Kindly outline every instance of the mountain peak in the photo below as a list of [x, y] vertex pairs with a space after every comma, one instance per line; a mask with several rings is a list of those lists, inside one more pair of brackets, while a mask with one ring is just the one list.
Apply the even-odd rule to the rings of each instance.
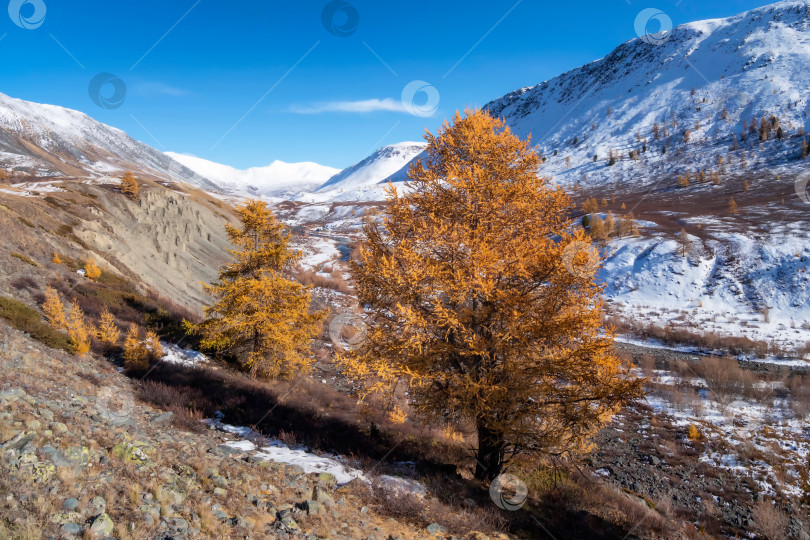
[[315, 188], [337, 173], [338, 169], [311, 162], [291, 163], [275, 160], [270, 165], [242, 170], [193, 156], [169, 152], [167, 156], [200, 175], [211, 180], [225, 190], [239, 194], [243, 193], [268, 195], [272, 196], [310, 190]]
[[[619, 177], [639, 174], [634, 164], [620, 161], [634, 151], [647, 166], [644, 176], [669, 175], [688, 169], [707, 169], [717, 164], [717, 154], [728, 150], [747, 124], [764, 116], [777, 115], [786, 133], [797, 136], [804, 128], [808, 109], [806, 75], [810, 65], [810, 4], [787, 0], [731, 17], [683, 24], [668, 32], [657, 45], [639, 39], [628, 41], [603, 58], [539, 84], [514, 91], [486, 105], [491, 114], [504, 117], [514, 132], [521, 137], [532, 136], [533, 143], [547, 159], [543, 172], [570, 184], [583, 178], [598, 182], [614, 182]], [[779, 147], [760, 149], [758, 144], [749, 149], [769, 162], [787, 149]], [[618, 155], [618, 167], [609, 166], [608, 156]]]
[[360, 162], [335, 175], [317, 189], [318, 193], [329, 192], [340, 193], [346, 191], [354, 192], [372, 187], [378, 184], [390, 181], [394, 182], [405, 180], [406, 174], [411, 162], [423, 152], [426, 146], [426, 142], [403, 142], [382, 147]]

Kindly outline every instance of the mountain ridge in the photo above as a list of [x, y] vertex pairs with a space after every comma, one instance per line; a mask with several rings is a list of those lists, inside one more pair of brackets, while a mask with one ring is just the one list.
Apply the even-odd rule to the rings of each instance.
[[338, 169], [310, 162], [289, 163], [277, 160], [264, 167], [254, 167], [242, 170], [194, 156], [169, 152], [165, 152], [170, 158], [213, 182], [228, 191], [250, 195], [265, 195], [294, 194], [304, 191], [314, 190], [341, 171]]
[[[780, 120], [784, 138], [803, 136], [806, 120], [808, 82], [803, 75], [810, 67], [810, 6], [807, 2], [784, 1], [730, 17], [680, 24], [665, 35], [657, 46], [639, 38], [627, 41], [602, 58], [538, 84], [518, 89], [486, 104], [485, 109], [504, 119], [517, 136], [530, 137], [545, 159], [544, 172], [569, 185], [581, 180], [601, 183], [630, 178], [640, 169], [632, 165], [645, 165], [645, 176], [659, 177], [691, 169], [707, 169], [734, 146], [734, 137], [738, 136], [737, 148], [750, 151], [747, 159], [754, 167], [790, 163], [790, 155], [786, 148], [758, 148], [759, 141], [741, 139], [749, 120], [759, 123], [762, 116], [774, 115]], [[617, 168], [609, 164], [611, 152], [619, 163]], [[637, 150], [638, 160], [628, 156]]]
[[177, 180], [185, 181], [206, 189], [216, 189], [215, 185], [203, 178], [196, 178], [186, 169], [161, 152], [142, 142], [136, 140], [122, 130], [102, 123], [82, 112], [54, 105], [36, 103], [0, 94], [0, 159], [5, 167], [33, 176], [94, 176], [101, 177], [131, 169], [137, 169], [139, 173], [165, 178], [170, 170], [174, 170]]

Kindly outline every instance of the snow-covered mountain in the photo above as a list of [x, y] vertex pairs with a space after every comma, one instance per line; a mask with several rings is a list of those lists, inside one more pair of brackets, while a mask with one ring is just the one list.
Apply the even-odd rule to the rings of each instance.
[[193, 156], [167, 152], [166, 155], [199, 175], [212, 181], [225, 191], [236, 193], [257, 194], [275, 196], [292, 195], [312, 191], [340, 172], [340, 170], [310, 162], [290, 163], [275, 161], [268, 166], [241, 170]]
[[0, 94], [0, 166], [34, 176], [100, 176], [119, 173], [125, 170], [136, 170], [143, 174], [150, 174], [163, 179], [172, 171], [176, 180], [187, 181], [206, 189], [216, 189], [215, 185], [201, 177], [196, 177], [188, 170], [164, 154], [147, 145], [133, 139], [123, 131], [101, 123], [80, 112], [57, 106], [28, 102]]
[[[736, 175], [742, 167], [729, 165], [735, 158], [748, 171], [778, 167], [791, 173], [805, 166], [799, 160], [810, 100], [810, 1], [787, 0], [727, 18], [688, 23], [674, 28], [661, 39], [634, 39], [622, 44], [605, 57], [534, 86], [523, 88], [493, 101], [484, 107], [495, 115], [504, 117], [512, 130], [522, 137], [530, 136], [546, 160], [542, 172], [562, 183], [595, 185], [629, 181], [640, 185], [686, 173], [713, 172]], [[387, 180], [403, 180], [409, 163], [423, 151], [425, 144], [408, 142], [386, 147], [330, 179], [313, 194], [305, 194], [301, 200], [380, 200], [384, 195], [378, 184]], [[767, 141], [761, 141], [759, 130], [764, 116], [769, 123]]]
[[381, 148], [365, 159], [333, 176], [316, 190], [311, 198], [322, 200], [328, 199], [363, 200], [371, 198], [381, 200], [384, 196], [384, 191], [380, 185], [389, 182], [397, 182], [404, 181], [411, 162], [423, 152], [426, 146], [425, 142], [403, 142]]
[[198, 158], [179, 154], [161, 152], [132, 138], [123, 131], [97, 121], [81, 112], [52, 105], [33, 103], [0, 94], [0, 167], [33, 176], [95, 176], [118, 175], [127, 169], [162, 180], [183, 181], [207, 190], [243, 195], [261, 195], [291, 196], [314, 190], [341, 170], [312, 163], [285, 163], [277, 160], [268, 166], [243, 171]]
[[[486, 105], [491, 112], [504, 118], [520, 136], [531, 136], [546, 159], [543, 172], [565, 183], [605, 184], [628, 180], [644, 183], [689, 171], [723, 171], [733, 158], [741, 165], [727, 168], [730, 175], [744, 166], [748, 171], [774, 167], [796, 167], [804, 133], [810, 87], [810, 3], [806, 0], [788, 0], [728, 18], [691, 23], [675, 27], [662, 40], [636, 39], [624, 43], [603, 58], [535, 86], [520, 89]], [[380, 182], [404, 180], [410, 162], [424, 150], [423, 142], [406, 142], [384, 147], [350, 168], [340, 171], [312, 163], [289, 164], [277, 161], [269, 166], [242, 171], [197, 158], [158, 151], [79, 112], [54, 106], [31, 103], [0, 95], [0, 165], [38, 176], [74, 176], [115, 174], [128, 168], [161, 178], [185, 181], [210, 190], [242, 194], [265, 194], [307, 200], [356, 200], [381, 199]], [[758, 131], [764, 116], [770, 124], [763, 142]]]
[[[486, 109], [503, 118], [518, 135], [531, 137], [547, 160], [543, 171], [564, 182], [586, 181], [593, 184], [637, 177], [649, 179], [670, 174], [717, 167], [719, 155], [735, 148], [749, 151], [745, 159], [753, 169], [792, 161], [798, 155], [807, 120], [810, 62], [810, 2], [790, 0], [759, 8], [733, 17], [684, 24], [671, 30], [662, 40], [634, 39], [619, 46], [606, 57], [537, 85], [523, 88], [487, 104]], [[759, 129], [763, 116], [770, 120], [771, 114], [778, 118], [782, 139], [778, 140], [775, 126], [767, 135], [769, 140], [760, 149]], [[611, 151], [618, 161], [610, 166]], [[632, 151], [638, 151], [638, 159], [629, 158]], [[753, 121], [755, 132], [747, 131]]]

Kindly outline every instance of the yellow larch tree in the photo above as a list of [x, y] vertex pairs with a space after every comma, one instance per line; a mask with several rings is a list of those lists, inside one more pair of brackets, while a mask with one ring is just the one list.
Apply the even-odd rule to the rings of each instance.
[[139, 196], [139, 185], [132, 172], [126, 171], [121, 180], [121, 185], [120, 189], [123, 194], [132, 200], [138, 200]]
[[52, 261], [53, 263], [58, 265], [62, 263], [62, 261], [58, 253], [54, 252], [53, 254]]
[[67, 327], [67, 318], [65, 312], [65, 307], [57, 291], [52, 287], [46, 287], [45, 300], [42, 305], [42, 309], [45, 317], [49, 324], [56, 330], [65, 330]]
[[290, 378], [296, 373], [309, 371], [313, 360], [310, 350], [311, 341], [322, 328], [323, 313], [310, 311], [310, 289], [288, 278], [289, 265], [301, 255], [290, 247], [289, 229], [278, 221], [265, 202], [253, 200], [236, 209], [242, 224], [238, 228], [230, 224], [226, 226], [227, 235], [237, 249], [231, 251], [235, 260], [221, 268], [217, 282], [205, 288], [214, 298], [216, 302], [205, 310], [205, 320], [197, 325], [189, 325], [189, 329], [202, 336], [201, 347], [237, 359], [251, 375], [278, 378]]
[[86, 321], [84, 313], [75, 298], [71, 303], [68, 310], [67, 321], [67, 331], [76, 356], [82, 356], [86, 354], [90, 351], [91, 341], [91, 337], [94, 332], [90, 323]]
[[149, 352], [150, 360], [155, 361], [159, 361], [164, 357], [164, 352], [158, 336], [155, 331], [150, 330], [146, 332], [146, 338], [144, 344], [146, 348]]
[[101, 276], [101, 272], [100, 268], [96, 265], [94, 260], [90, 259], [85, 264], [84, 269], [86, 277], [93, 280], [97, 279]]
[[126, 371], [141, 371], [146, 370], [149, 366], [150, 353], [145, 343], [141, 338], [140, 329], [134, 322], [129, 328], [123, 344], [123, 355]]
[[115, 317], [105, 305], [100, 316], [99, 325], [97, 329], [97, 338], [104, 346], [111, 350], [118, 346], [121, 332], [116, 323]]
[[540, 160], [528, 141], [520, 140], [500, 121], [479, 110], [454, 115], [453, 123], [445, 123], [436, 136], [426, 133], [427, 153], [410, 168], [402, 195], [389, 185], [389, 202], [382, 222], [366, 222], [364, 250], [353, 268], [360, 302], [368, 308], [367, 336], [360, 346], [337, 359], [348, 377], [365, 382], [363, 396], [379, 391], [391, 395], [398, 384], [406, 383], [416, 415], [452, 428], [473, 424], [477, 430], [476, 477], [485, 481], [495, 479], [512, 457], [525, 452], [569, 457], [589, 448], [591, 436], [621, 407], [642, 395], [642, 385], [613, 353], [613, 334], [602, 326], [604, 310], [595, 278], [594, 247], [580, 228], [570, 228], [571, 201], [566, 193], [538, 174]]

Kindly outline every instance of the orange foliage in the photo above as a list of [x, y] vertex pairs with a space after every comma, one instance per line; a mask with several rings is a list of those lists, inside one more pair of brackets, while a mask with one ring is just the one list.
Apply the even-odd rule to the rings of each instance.
[[602, 328], [603, 306], [594, 276], [599, 264], [591, 260], [596, 250], [581, 229], [569, 230], [571, 202], [566, 193], [538, 175], [540, 160], [528, 141], [519, 140], [502, 121], [478, 110], [458, 115], [435, 136], [428, 133], [426, 155], [412, 166], [404, 196], [389, 186], [389, 203], [382, 223], [368, 222], [364, 228], [366, 241], [360, 262], [352, 264], [359, 297], [369, 313], [367, 337], [360, 347], [338, 359], [348, 377], [365, 382], [364, 395], [377, 391], [390, 395], [398, 383], [406, 383], [416, 414], [452, 426], [472, 422], [478, 428], [477, 478], [490, 480], [501, 472], [507, 456], [526, 451], [559, 455], [587, 450], [590, 438], [618, 409], [642, 394], [642, 386], [613, 353], [613, 336]]
[[323, 313], [309, 313], [310, 293], [309, 288], [286, 277], [287, 267], [301, 255], [290, 247], [289, 233], [262, 201], [252, 200], [236, 210], [242, 221], [241, 229], [227, 224], [226, 233], [238, 249], [231, 252], [236, 260], [220, 269], [218, 282], [205, 288], [217, 301], [205, 311], [206, 319], [198, 325], [189, 325], [190, 330], [202, 336], [201, 344], [203, 348], [238, 357], [242, 364], [252, 375], [279, 378], [290, 378], [296, 373], [309, 371], [314, 360], [310, 351], [310, 342], [320, 330]]

